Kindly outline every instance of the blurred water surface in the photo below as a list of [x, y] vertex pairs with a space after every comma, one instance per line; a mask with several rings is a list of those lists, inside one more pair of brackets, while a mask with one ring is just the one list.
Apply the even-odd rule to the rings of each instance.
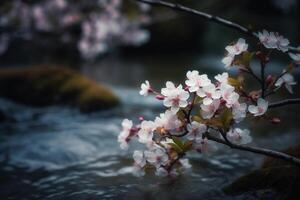
[[[107, 58], [96, 64], [83, 66], [81, 70], [87, 75], [112, 87], [122, 100], [122, 105], [112, 110], [87, 114], [81, 114], [78, 110], [59, 106], [54, 106], [43, 108], [33, 108], [13, 103], [2, 99], [0, 103], [1, 110], [17, 119], [17, 123], [9, 122], [0, 125], [0, 193], [1, 199], [187, 199], [255, 199], [258, 193], [249, 193], [234, 197], [227, 196], [222, 192], [222, 188], [238, 177], [258, 167], [262, 160], [263, 156], [254, 156], [250, 153], [237, 151], [223, 146], [218, 146], [218, 151], [210, 155], [188, 154], [193, 166], [191, 172], [174, 179], [160, 178], [149, 175], [141, 178], [134, 177], [131, 173], [132, 153], [135, 148], [141, 148], [138, 144], [133, 143], [129, 151], [122, 151], [117, 142], [117, 136], [120, 131], [120, 124], [123, 118], [130, 118], [137, 122], [139, 115], [151, 120], [163, 110], [161, 103], [153, 98], [144, 98], [138, 95], [139, 83], [146, 79], [153, 83], [155, 87], [161, 87], [164, 81], [171, 80], [178, 82], [184, 79], [185, 73], [188, 69], [196, 69], [213, 75], [223, 70], [220, 62], [220, 58], [208, 56], [201, 58], [192, 55], [188, 56], [175, 55], [168, 57], [156, 56], [139, 58], [135, 60], [130, 58], [123, 59]], [[253, 135], [253, 145], [276, 149], [282, 149], [300, 142], [299, 127], [297, 117], [298, 107], [288, 108], [284, 115], [289, 115], [289, 120], [284, 121], [287, 125], [279, 125], [275, 128], [270, 125], [262, 123], [241, 125], [251, 128], [255, 127]], [[264, 192], [265, 197], [273, 197], [273, 193]], [[278, 67], [269, 70], [281, 71]], [[281, 66], [279, 62], [273, 66]]]

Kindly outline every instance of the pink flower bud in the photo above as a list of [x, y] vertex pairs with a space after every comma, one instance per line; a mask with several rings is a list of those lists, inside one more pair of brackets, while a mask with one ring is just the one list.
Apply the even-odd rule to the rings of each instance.
[[159, 100], [164, 100], [164, 96], [160, 95], [156, 95], [155, 98]]
[[139, 119], [139, 121], [142, 121], [140, 122], [144, 121], [144, 117], [142, 116], [140, 116]]
[[153, 89], [150, 87], [148, 90], [149, 93], [153, 93]]
[[266, 82], [268, 85], [272, 83], [273, 82], [273, 78], [272, 75], [268, 75], [266, 79]]
[[220, 102], [223, 106], [224, 105], [226, 104], [226, 100], [222, 99], [221, 98]]
[[134, 127], [130, 129], [130, 136], [134, 136], [138, 131], [139, 129], [135, 127]]
[[281, 123], [281, 120], [279, 118], [275, 117], [273, 118], [269, 121], [273, 124], [277, 124]]
[[248, 71], [248, 70], [242, 67], [239, 67], [238, 69], [238, 73], [241, 74]]

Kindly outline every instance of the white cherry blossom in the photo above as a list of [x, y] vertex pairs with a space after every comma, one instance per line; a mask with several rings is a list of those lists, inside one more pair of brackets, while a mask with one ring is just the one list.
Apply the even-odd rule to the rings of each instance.
[[140, 143], [147, 144], [148, 147], [152, 147], [154, 142], [153, 139], [153, 131], [154, 131], [156, 127], [155, 128], [155, 123], [151, 121], [149, 121], [143, 120], [141, 124], [141, 128], [138, 132], [138, 140]]
[[119, 135], [118, 137], [118, 141], [120, 144], [121, 149], [128, 149], [128, 144], [129, 138], [131, 131], [131, 129], [133, 125], [132, 121], [127, 119], [124, 119], [122, 123], [122, 131]]
[[293, 53], [289, 53], [289, 55], [294, 61], [299, 62], [300, 62], [300, 54]]
[[219, 107], [220, 105], [220, 100], [216, 99], [218, 100], [213, 100], [213, 102], [209, 105], [207, 105], [201, 104], [201, 116], [205, 119], [210, 119], [215, 113]]
[[262, 32], [258, 32], [258, 37], [260, 41], [266, 48], [273, 49], [277, 49], [283, 52], [289, 51], [288, 50], [289, 40], [285, 38], [277, 33], [271, 32], [269, 33], [268, 31], [264, 30]]
[[165, 177], [169, 175], [168, 171], [164, 168], [163, 167], [159, 167], [158, 170], [157, 168], [155, 174], [158, 176]]
[[225, 69], [228, 69], [226, 70], [230, 69], [231, 65], [232, 66], [234, 59], [235, 56], [230, 54], [226, 54], [228, 55], [226, 56], [222, 59], [222, 63], [225, 65]]
[[238, 55], [245, 51], [247, 51], [248, 47], [248, 45], [243, 38], [239, 38], [237, 42], [233, 45], [229, 45], [225, 47], [226, 51], [228, 52], [226, 56], [222, 59], [222, 63], [225, 64], [225, 68], [228, 69], [232, 64], [236, 55]]
[[204, 98], [203, 100], [203, 104], [206, 105], [210, 105], [213, 101], [214, 99], [218, 99], [222, 96], [221, 95], [220, 91], [216, 88], [214, 84], [211, 84], [209, 85], [199, 89], [197, 92], [197, 95], [200, 97]]
[[175, 113], [167, 109], [165, 113], [161, 113], [159, 117], [156, 117], [155, 122], [154, 121], [156, 128], [162, 129], [166, 131], [170, 131], [172, 132], [178, 130], [182, 125], [181, 121], [180, 121]]
[[136, 165], [140, 166], [141, 168], [145, 166], [146, 164], [146, 159], [143, 152], [141, 151], [136, 150], [135, 152], [134, 150], [133, 157], [134, 160]]
[[187, 125], [188, 134], [187, 135], [187, 139], [192, 141], [194, 140], [198, 140], [196, 139], [202, 138], [202, 134], [206, 132], [206, 128], [207, 128], [205, 124], [201, 124], [201, 123], [194, 121], [192, 123]]
[[265, 113], [267, 110], [268, 106], [268, 102], [265, 100], [261, 98], [260, 97], [257, 101], [257, 106], [251, 105], [248, 107], [248, 111], [254, 115], [255, 116], [260, 116], [264, 114], [265, 114]]
[[177, 87], [175, 87], [174, 83], [173, 83], [169, 81], [166, 84], [166, 88], [162, 88], [161, 91], [162, 95], [166, 96], [165, 97], [163, 103], [166, 107], [170, 107], [171, 109], [171, 111], [176, 112], [181, 108], [187, 107], [188, 103], [187, 101], [189, 97], [189, 93], [183, 89], [182, 85], [180, 85]]
[[191, 71], [188, 71], [186, 75], [188, 79], [185, 82], [185, 83], [188, 87], [188, 89], [190, 92], [194, 92], [198, 91], [200, 87], [208, 86], [212, 82], [208, 78], [206, 74], [200, 75], [199, 76], [199, 72], [195, 70]]
[[275, 35], [274, 32], [270, 32], [270, 34], [268, 31], [264, 30], [262, 32], [258, 32], [258, 37], [261, 43], [267, 48], [273, 49], [276, 48], [276, 44], [277, 40]]
[[247, 104], [245, 103], [237, 103], [233, 105], [232, 110], [233, 118], [237, 124], [238, 123], [241, 122], [246, 116], [247, 108]]
[[216, 75], [215, 78], [219, 83], [220, 85], [227, 84], [228, 84], [228, 80], [229, 76], [227, 72], [224, 72], [224, 73]]
[[233, 55], [238, 55], [247, 50], [248, 49], [248, 45], [245, 41], [245, 39], [241, 38], [239, 38], [237, 42], [238, 43], [236, 43], [233, 45], [226, 46], [225, 49], [227, 50], [228, 54]]
[[141, 85], [141, 89], [139, 93], [140, 95], [144, 96], [148, 96], [149, 92], [151, 91], [151, 87], [149, 82], [147, 79], [144, 84], [143, 82]]
[[250, 135], [250, 131], [247, 129], [241, 130], [243, 129], [237, 128], [233, 128], [235, 129], [231, 129], [229, 132], [228, 131], [226, 135], [229, 140], [234, 143], [239, 144], [246, 144], [251, 142], [252, 141], [252, 137]]
[[291, 93], [293, 93], [292, 86], [292, 85], [296, 85], [296, 83], [293, 76], [289, 73], [287, 73], [285, 74], [276, 81], [275, 86], [277, 87], [281, 87], [283, 84], [287, 90]]
[[132, 171], [135, 176], [144, 176], [145, 174], [144, 167], [146, 164], [146, 159], [144, 153], [141, 151], [136, 151], [138, 150], [134, 151], [133, 156], [134, 162], [135, 162], [133, 167], [133, 171]]
[[158, 146], [158, 147], [150, 151], [146, 151], [144, 152], [145, 154], [146, 160], [157, 168], [162, 167], [160, 166], [165, 166], [169, 161], [169, 157], [165, 150], [162, 148]]
[[226, 103], [226, 106], [229, 108], [233, 106], [235, 104], [236, 104], [239, 98], [239, 94], [233, 91], [236, 89], [232, 86], [228, 84], [222, 84], [220, 90], [221, 90], [221, 94], [224, 101], [225, 99]]

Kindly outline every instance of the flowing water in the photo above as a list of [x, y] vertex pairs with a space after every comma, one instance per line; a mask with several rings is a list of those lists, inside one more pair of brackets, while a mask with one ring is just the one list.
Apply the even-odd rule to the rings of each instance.
[[[95, 66], [83, 67], [82, 71], [93, 78], [111, 85], [122, 101], [122, 105], [112, 110], [87, 114], [81, 114], [78, 110], [59, 106], [54, 106], [43, 108], [32, 108], [4, 100], [0, 102], [1, 110], [16, 118], [17, 122], [8, 122], [0, 125], [0, 199], [7, 199], [146, 199], [256, 199], [257, 193], [253, 192], [233, 197], [227, 196], [222, 192], [222, 188], [230, 183], [236, 178], [260, 166], [263, 157], [231, 149], [224, 146], [218, 146], [218, 150], [214, 154], [204, 155], [193, 153], [188, 155], [193, 166], [190, 172], [175, 178], [162, 178], [149, 175], [138, 178], [131, 174], [132, 153], [135, 148], [141, 148], [138, 144], [133, 143], [129, 151], [121, 150], [117, 142], [117, 136], [120, 131], [120, 124], [123, 118], [133, 118], [136, 122], [139, 116], [143, 116], [147, 119], [152, 119], [163, 110], [161, 103], [152, 98], [144, 98], [138, 95], [138, 85], [142, 80], [147, 79], [159, 85], [168, 79], [173, 80], [178, 80], [182, 79], [187, 68], [171, 68], [175, 63], [157, 59], [147, 58], [142, 64], [128, 61], [125, 68], [119, 67], [120, 62], [109, 59]], [[288, 121], [288, 126], [277, 125], [276, 131], [268, 125], [260, 124], [242, 124], [255, 130], [253, 145], [261, 146], [276, 149], [282, 149], [300, 142], [299, 127], [296, 119]], [[188, 57], [176, 63], [176, 65], [197, 65], [197, 59]], [[207, 65], [207, 68], [198, 69], [214, 74], [219, 70], [218, 68], [207, 70], [211, 66]], [[294, 113], [296, 117], [298, 112], [290, 108], [290, 116]], [[144, 67], [145, 63], [156, 67]], [[265, 192], [264, 197], [273, 196]]]

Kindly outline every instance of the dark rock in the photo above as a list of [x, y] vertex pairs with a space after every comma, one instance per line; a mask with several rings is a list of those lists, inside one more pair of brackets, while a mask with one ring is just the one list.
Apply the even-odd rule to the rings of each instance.
[[93, 81], [73, 70], [61, 67], [49, 67], [42, 66], [38, 67], [23, 68], [11, 69], [0, 69], [0, 96], [14, 101], [20, 103], [33, 106], [45, 106], [57, 104], [62, 104], [69, 105], [80, 108], [83, 111], [87, 112], [107, 109], [116, 106], [119, 102], [117, 96], [111, 91], [105, 87]]
[[[230, 185], [224, 188], [224, 192], [230, 195], [235, 195], [240, 194], [245, 192], [254, 191], [265, 189], [266, 190], [271, 189], [275, 191], [280, 195], [280, 199], [299, 199], [300, 195], [300, 167], [293, 165], [289, 162], [278, 159], [272, 158], [266, 158], [263, 163], [261, 169], [255, 170], [239, 178]], [[283, 151], [284, 152], [293, 156], [300, 157], [300, 144], [289, 148]]]

